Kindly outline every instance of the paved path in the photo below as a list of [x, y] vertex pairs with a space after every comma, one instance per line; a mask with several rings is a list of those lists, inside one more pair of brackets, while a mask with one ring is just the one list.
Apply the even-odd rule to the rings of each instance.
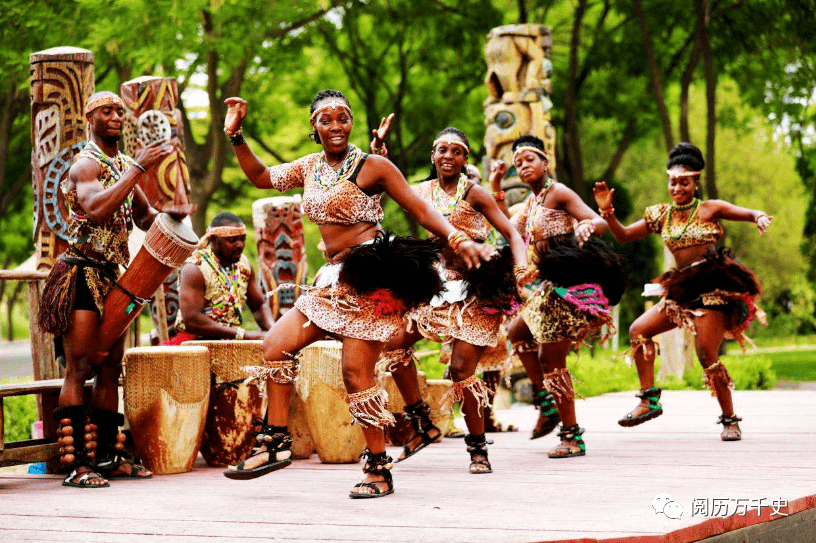
[[[664, 394], [665, 415], [637, 428], [623, 429], [614, 422], [637, 402], [630, 393], [609, 394], [577, 403], [579, 420], [586, 429], [587, 457], [554, 461], [544, 454], [557, 443], [554, 435], [530, 442], [528, 435], [537, 414], [530, 406], [498, 412], [502, 420], [522, 427], [521, 433], [494, 434], [490, 455], [495, 473], [475, 476], [467, 473], [468, 460], [462, 440], [446, 439], [394, 468], [396, 495], [374, 500], [349, 500], [345, 493], [360, 477], [360, 465], [323, 465], [314, 457], [253, 481], [232, 481], [200, 462], [192, 473], [156, 477], [150, 481], [115, 481], [110, 489], [84, 490], [62, 488], [55, 476], [0, 475], [0, 541], [238, 541], [250, 538], [297, 541], [448, 542], [548, 541], [582, 537], [588, 540], [662, 535], [681, 529], [698, 530], [707, 516], [691, 514], [694, 499], [725, 499], [733, 516], [739, 503], [769, 505], [774, 499], [793, 500], [816, 494], [816, 466], [812, 460], [816, 442], [816, 418], [811, 391], [736, 391], [735, 402], [746, 438], [739, 442], [725, 443], [719, 439], [717, 402], [704, 391], [669, 391]], [[669, 494], [684, 511], [678, 520], [654, 512], [651, 501], [659, 493]], [[721, 532], [739, 517], [713, 521]]]

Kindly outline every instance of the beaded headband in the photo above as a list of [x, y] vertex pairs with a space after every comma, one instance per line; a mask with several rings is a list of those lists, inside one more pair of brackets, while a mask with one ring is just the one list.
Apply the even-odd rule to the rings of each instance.
[[530, 151], [535, 153], [541, 156], [544, 160], [549, 161], [549, 160], [545, 152], [538, 148], [531, 145], [520, 145], [515, 149], [513, 156], [514, 163], [516, 159], [523, 151]]
[[86, 115], [99, 107], [110, 106], [122, 106], [123, 102], [121, 98], [114, 94], [104, 94], [86, 103], [85, 113]]
[[349, 106], [342, 102], [337, 101], [333, 101], [320, 107], [315, 110], [310, 117], [310, 121], [312, 121], [321, 113], [327, 110], [334, 110], [338, 108], [345, 109], [349, 115], [353, 120], [353, 115], [351, 111]]
[[457, 137], [449, 136], [443, 136], [436, 139], [433, 143], [432, 148], [435, 149], [438, 144], [443, 143], [449, 145], [457, 145], [463, 148], [467, 154], [470, 151], [467, 145]]
[[702, 170], [700, 171], [673, 172], [672, 170], [666, 170], [667, 176], [668, 174], [669, 179], [673, 179], [681, 177], [698, 176], [702, 173]]
[[242, 224], [239, 226], [225, 226], [209, 227], [204, 235], [199, 242], [199, 247], [206, 247], [211, 237], [229, 237], [243, 235], [247, 234], [246, 226]]

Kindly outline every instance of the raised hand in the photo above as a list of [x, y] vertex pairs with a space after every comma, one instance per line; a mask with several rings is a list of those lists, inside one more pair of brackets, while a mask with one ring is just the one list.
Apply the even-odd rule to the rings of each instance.
[[508, 166], [502, 159], [493, 161], [490, 165], [489, 174], [489, 179], [491, 186], [495, 190], [501, 190], [501, 181], [507, 172], [508, 170]]
[[757, 227], [760, 235], [764, 235], [767, 229], [770, 225], [773, 217], [763, 213], [757, 217], [756, 222]]
[[605, 181], [601, 181], [596, 183], [592, 190], [596, 203], [600, 210], [605, 210], [612, 206], [615, 189], [609, 189]]
[[391, 113], [387, 118], [382, 118], [381, 123], [378, 129], [372, 129], [372, 140], [370, 144], [370, 149], [373, 151], [379, 149], [383, 149], [385, 146], [385, 140], [390, 130], [395, 114]]
[[169, 154], [173, 151], [173, 147], [168, 141], [156, 141], [144, 147], [140, 140], [137, 140], [137, 151], [134, 160], [146, 169], [150, 169], [160, 160]]
[[241, 127], [243, 121], [246, 117], [247, 113], [247, 105], [246, 101], [239, 97], [229, 97], [224, 102], [228, 108], [224, 121], [224, 132], [229, 135], [238, 131]]

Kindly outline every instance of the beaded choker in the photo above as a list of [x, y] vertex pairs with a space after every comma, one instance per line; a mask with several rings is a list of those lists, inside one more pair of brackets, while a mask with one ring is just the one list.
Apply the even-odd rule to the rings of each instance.
[[[458, 181], [456, 191], [452, 199], [441, 187], [438, 179], [432, 186], [432, 203], [435, 209], [440, 212], [443, 216], [449, 216], [453, 211], [463, 197], [467, 189], [469, 181], [465, 175], [461, 174]], [[448, 196], [449, 202], [443, 202], [444, 196]]]
[[[695, 197], [691, 203], [681, 206], [677, 206], [673, 203], [666, 214], [666, 218], [663, 226], [663, 230], [670, 239], [675, 240], [681, 239], [686, 232], [693, 218], [697, 213], [701, 201]], [[671, 229], [673, 225], [670, 225], [670, 221], [673, 211], [686, 211], [693, 208], [693, 209], [689, 214], [682, 229], [678, 234], [674, 234]]]

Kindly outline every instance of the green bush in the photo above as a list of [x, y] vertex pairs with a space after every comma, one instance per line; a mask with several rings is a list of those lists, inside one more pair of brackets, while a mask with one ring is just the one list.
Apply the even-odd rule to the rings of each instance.
[[7, 397], [3, 399], [4, 432], [4, 441], [8, 442], [24, 440], [31, 438], [31, 429], [33, 422], [37, 420], [36, 396], [32, 395], [27, 395], [23, 396], [17, 396]]
[[[774, 388], [777, 378], [772, 366], [772, 361], [768, 356], [762, 355], [747, 356], [743, 355], [726, 355], [722, 357], [722, 361], [735, 384], [735, 390], [769, 390]], [[684, 380], [691, 388], [702, 389], [703, 371], [699, 363], [695, 363], [693, 367], [685, 373]]]

